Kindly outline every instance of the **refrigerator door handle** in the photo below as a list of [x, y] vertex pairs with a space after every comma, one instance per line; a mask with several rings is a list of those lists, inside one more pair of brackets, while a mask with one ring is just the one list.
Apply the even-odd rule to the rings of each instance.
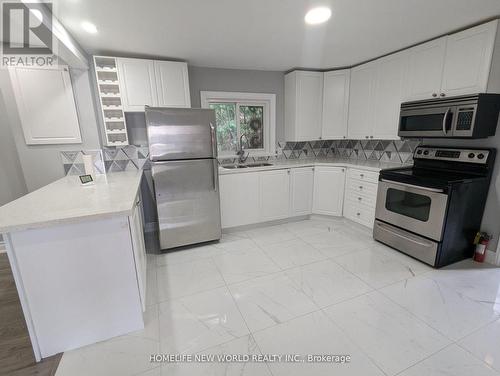
[[212, 147], [213, 155], [216, 159], [217, 157], [217, 145], [216, 130], [212, 122], [210, 122], [211, 135], [212, 143]]
[[216, 159], [214, 159], [213, 168], [213, 181], [214, 191], [217, 192], [218, 192], [218, 160]]

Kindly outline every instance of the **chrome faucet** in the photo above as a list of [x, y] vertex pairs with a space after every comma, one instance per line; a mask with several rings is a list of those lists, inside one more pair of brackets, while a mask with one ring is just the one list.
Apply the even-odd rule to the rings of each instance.
[[236, 153], [236, 154], [238, 157], [238, 161], [240, 164], [245, 163], [249, 155], [249, 153], [247, 152], [245, 157], [245, 152], [243, 146], [243, 138], [244, 136], [248, 143], [248, 139], [247, 136], [245, 133], [241, 134], [239, 141], [239, 148]]

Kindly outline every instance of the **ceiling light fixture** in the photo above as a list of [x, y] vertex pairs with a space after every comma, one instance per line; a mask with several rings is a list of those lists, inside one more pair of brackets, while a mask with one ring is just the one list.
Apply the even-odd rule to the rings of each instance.
[[332, 13], [330, 9], [326, 7], [318, 7], [312, 9], [307, 12], [304, 19], [307, 24], [309, 24], [314, 25], [323, 23], [330, 19]]
[[87, 21], [83, 21], [81, 25], [83, 29], [87, 32], [92, 34], [96, 34], [98, 31], [96, 25], [90, 22]]

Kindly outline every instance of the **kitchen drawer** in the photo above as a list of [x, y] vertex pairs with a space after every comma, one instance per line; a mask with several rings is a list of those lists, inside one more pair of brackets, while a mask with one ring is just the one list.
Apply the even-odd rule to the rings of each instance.
[[358, 180], [352, 179], [348, 179], [347, 184], [347, 190], [354, 193], [361, 193], [365, 195], [370, 196], [376, 197], [377, 194], [378, 184], [369, 182], [366, 182]]
[[367, 195], [363, 193], [361, 193], [355, 192], [351, 190], [347, 190], [345, 196], [346, 200], [350, 200], [354, 203], [361, 204], [369, 207], [375, 209], [376, 203], [376, 195]]
[[370, 171], [355, 169], [349, 168], [348, 171], [348, 176], [347, 174], [348, 179], [356, 179], [356, 180], [369, 182], [376, 183], [378, 182], [379, 174], [379, 172]]
[[368, 227], [373, 228], [374, 221], [375, 217], [375, 209], [361, 204], [355, 203], [347, 199], [344, 205], [344, 217], [354, 221]]

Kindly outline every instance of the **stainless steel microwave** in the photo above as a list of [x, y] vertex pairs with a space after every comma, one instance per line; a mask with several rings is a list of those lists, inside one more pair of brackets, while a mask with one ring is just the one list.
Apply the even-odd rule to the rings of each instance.
[[481, 93], [473, 95], [407, 102], [401, 105], [398, 135], [404, 138], [484, 138], [495, 135], [497, 125], [499, 121], [500, 103], [500, 94]]

